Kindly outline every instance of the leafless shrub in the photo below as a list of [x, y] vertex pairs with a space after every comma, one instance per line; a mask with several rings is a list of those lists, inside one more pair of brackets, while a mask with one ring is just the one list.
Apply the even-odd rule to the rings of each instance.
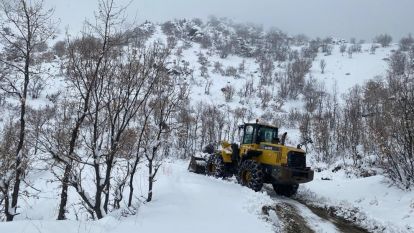
[[405, 37], [401, 38], [399, 44], [400, 50], [405, 51], [407, 51], [411, 49], [414, 44], [414, 39], [410, 33], [407, 37]]
[[217, 73], [223, 75], [225, 74], [225, 72], [223, 68], [223, 65], [219, 62], [218, 61], [214, 62], [214, 63], [212, 72], [215, 73]]
[[343, 55], [346, 51], [347, 49], [347, 45], [346, 44], [342, 44], [341, 46], [340, 44], [340, 52], [342, 55], [343, 57]]
[[226, 67], [225, 72], [224, 71], [225, 76], [234, 77], [236, 77], [237, 79], [238, 75], [238, 71], [235, 67], [231, 66], [227, 66], [229, 67]]
[[227, 85], [221, 89], [222, 92], [225, 98], [226, 103], [227, 102], [231, 102], [233, 98], [235, 91], [234, 87], [231, 85], [229, 84]]
[[321, 73], [324, 74], [327, 63], [326, 62], [323, 58], [320, 62], [320, 65]]
[[392, 37], [390, 35], [386, 34], [382, 34], [378, 35], [375, 39], [375, 42], [381, 44], [382, 47], [388, 47], [392, 41]]

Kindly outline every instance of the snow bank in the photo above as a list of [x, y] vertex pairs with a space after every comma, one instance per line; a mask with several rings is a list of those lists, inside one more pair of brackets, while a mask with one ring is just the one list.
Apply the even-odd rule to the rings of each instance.
[[[334, 173], [329, 170], [326, 170], [319, 173], [315, 173], [315, 181], [302, 185], [299, 191], [299, 197], [319, 206], [326, 207], [333, 207], [336, 214], [353, 221], [374, 232], [414, 232], [414, 193], [401, 190], [387, 184], [384, 177], [380, 175], [363, 178], [355, 178], [349, 179], [343, 170]], [[331, 180], [322, 180], [322, 178], [327, 179]]]
[[[161, 232], [199, 233], [208, 232], [237, 232], [241, 233], [262, 232], [273, 232], [273, 225], [260, 217], [262, 206], [273, 202], [265, 193], [257, 193], [236, 183], [187, 172], [187, 162], [165, 163], [160, 171], [154, 192], [154, 198], [152, 202], [144, 204], [139, 207], [136, 215], [125, 217], [113, 213], [98, 221], [64, 221], [42, 220], [18, 220], [13, 222], [0, 224], [0, 232], [16, 233], [33, 232], [52, 233], [56, 232], [67, 233], [83, 232], [94, 233], [109, 232], [113, 233], [134, 232], [156, 233]], [[43, 207], [43, 211], [38, 209], [38, 214], [50, 211], [50, 202]]]

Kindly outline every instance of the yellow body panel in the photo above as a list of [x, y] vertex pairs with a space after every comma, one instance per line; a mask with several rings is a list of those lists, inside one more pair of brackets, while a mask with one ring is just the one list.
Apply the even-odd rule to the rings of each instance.
[[231, 155], [232, 155], [230, 152], [230, 154], [223, 151], [222, 150], [221, 154], [224, 162], [226, 163], [230, 163], [232, 162]]
[[227, 163], [231, 163], [232, 161], [231, 157], [232, 155], [231, 144], [226, 141], [223, 141], [222, 144], [221, 156], [222, 156], [224, 162]]
[[[263, 164], [272, 165], [280, 165], [287, 164], [287, 158], [288, 152], [293, 151], [305, 153], [303, 150], [279, 144], [263, 143], [258, 144], [242, 144], [240, 147], [239, 157], [245, 155], [250, 150], [260, 151], [263, 153], [259, 156], [254, 158], [253, 159]], [[223, 158], [223, 161], [227, 163], [231, 163], [232, 161], [231, 157], [232, 153], [230, 144], [227, 142], [223, 142], [222, 147], [221, 154]]]

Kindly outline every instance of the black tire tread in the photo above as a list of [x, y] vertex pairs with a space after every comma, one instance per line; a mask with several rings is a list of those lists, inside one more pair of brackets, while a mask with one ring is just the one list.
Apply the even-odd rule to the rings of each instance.
[[279, 195], [286, 196], [286, 197], [290, 197], [296, 194], [298, 189], [298, 184], [287, 185], [279, 184], [273, 184], [273, 188], [275, 192]]
[[[238, 180], [241, 185], [246, 186], [257, 192], [261, 190], [263, 186], [263, 172], [260, 166], [260, 164], [253, 160], [244, 160], [240, 166], [238, 173]], [[252, 178], [249, 183], [243, 183], [243, 178], [242, 178], [244, 171], [248, 171], [252, 174]]]
[[210, 176], [214, 176], [215, 175], [213, 171], [212, 172], [211, 167], [214, 163], [215, 157], [215, 155], [213, 154], [209, 156], [206, 163], [206, 175]]
[[225, 166], [224, 161], [221, 155], [216, 155], [214, 160], [213, 162], [215, 166], [215, 173], [213, 175], [218, 178], [225, 178], [226, 176], [226, 170]]

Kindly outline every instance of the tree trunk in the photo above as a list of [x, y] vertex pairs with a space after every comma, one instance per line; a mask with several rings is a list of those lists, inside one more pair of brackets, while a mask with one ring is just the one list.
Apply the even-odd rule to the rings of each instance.
[[67, 164], [65, 167], [64, 176], [62, 182], [62, 186], [60, 202], [59, 207], [58, 217], [57, 220], [65, 220], [66, 218], [65, 214], [66, 212], [66, 206], [68, 198], [68, 197], [69, 178], [72, 167], [72, 165], [71, 164]]
[[24, 167], [23, 169], [22, 158], [25, 156], [21, 153], [23, 148], [25, 139], [25, 129], [26, 121], [25, 123], [26, 105], [27, 92], [29, 81], [29, 54], [26, 58], [25, 71], [25, 75], [22, 96], [21, 95], [20, 114], [20, 125], [19, 140], [16, 151], [16, 161], [15, 168], [16, 172], [15, 177], [15, 182], [13, 188], [12, 196], [11, 209], [13, 213], [7, 215], [7, 221], [13, 221], [16, 212], [18, 201], [20, 189], [20, 185], [22, 177], [24, 173]]
[[10, 201], [9, 196], [7, 192], [7, 191], [9, 188], [9, 186], [6, 186], [5, 189], [6, 193], [5, 191], [4, 196], [5, 194], [4, 199], [4, 204], [6, 219], [6, 221], [12, 221], [8, 219], [11, 219], [9, 218], [13, 219], [13, 215], [10, 212]]
[[131, 207], [132, 205], [132, 199], [134, 190], [133, 183], [133, 175], [135, 172], [135, 170], [132, 174], [131, 172], [131, 176], [129, 182], [129, 187], [130, 189], [128, 201], [128, 207]]
[[96, 204], [95, 202], [94, 212], [95, 212], [98, 219], [102, 219], [104, 215], [101, 208], [101, 198], [103, 190], [101, 189], [97, 191], [97, 194], [95, 200]]
[[153, 176], [152, 172], [153, 168], [153, 163], [152, 159], [148, 161], [148, 167], [149, 171], [148, 175], [149, 173], [148, 182], [149, 180], [148, 189], [147, 202], [150, 202], [152, 199], [153, 180]]
[[138, 151], [137, 153], [137, 159], [135, 160], [133, 168], [131, 172], [129, 182], [129, 186], [130, 190], [128, 200], [128, 207], [131, 207], [132, 205], [132, 201], [134, 190], [133, 182], [135, 173], [136, 173], [137, 166], [139, 162]]
[[[104, 187], [105, 195], [104, 205], [103, 207], [105, 212], [108, 213], [108, 209], [110, 192], [110, 184], [111, 186], [110, 180], [113, 166], [114, 154], [111, 154], [110, 157], [111, 158], [107, 161], [107, 165], [105, 177], [105, 189]], [[115, 153], [116, 152], [112, 152], [110, 153]]]

